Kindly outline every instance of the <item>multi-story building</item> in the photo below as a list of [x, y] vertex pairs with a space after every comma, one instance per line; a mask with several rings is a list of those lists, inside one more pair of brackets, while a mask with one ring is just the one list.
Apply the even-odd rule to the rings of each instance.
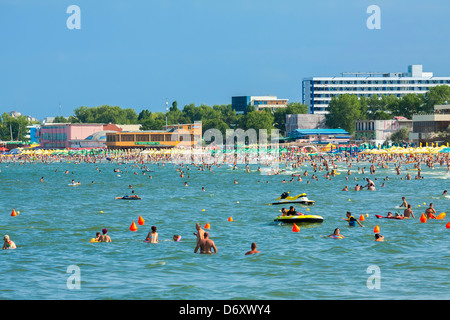
[[97, 124], [65, 123], [52, 123], [41, 126], [40, 135], [40, 145], [45, 148], [71, 148], [71, 140], [82, 140], [96, 132], [102, 131], [104, 124]]
[[169, 125], [162, 130], [136, 131], [125, 131], [106, 134], [106, 145], [108, 149], [133, 149], [138, 148], [142, 149], [149, 148], [172, 148], [181, 146], [186, 147], [192, 147], [201, 143], [202, 139], [202, 124], [200, 121], [193, 124], [185, 124]]
[[388, 140], [393, 133], [404, 127], [410, 132], [412, 131], [412, 120], [409, 120], [403, 117], [394, 117], [394, 119], [388, 120], [359, 120], [355, 122], [355, 141], [359, 143], [366, 142], [372, 143], [376, 145], [381, 144]]
[[293, 131], [297, 129], [323, 129], [327, 128], [326, 123], [325, 115], [321, 114], [286, 114], [286, 135]]
[[439, 132], [444, 132], [450, 125], [450, 105], [435, 105], [434, 108], [434, 113], [430, 114], [420, 115], [413, 115], [412, 120], [413, 128], [409, 138], [415, 142], [419, 142], [424, 139], [429, 139], [435, 134]]
[[279, 108], [283, 108], [287, 107], [288, 99], [278, 99], [277, 96], [236, 96], [232, 98], [232, 109], [237, 111], [235, 112], [239, 114], [245, 113], [249, 106], [254, 106], [256, 110], [262, 110], [266, 108], [270, 108], [273, 111]]
[[433, 72], [423, 72], [423, 65], [409, 65], [407, 73], [387, 73], [377, 72], [355, 73], [348, 72], [342, 73], [340, 77], [316, 77], [304, 78], [302, 82], [302, 103], [308, 106], [308, 112], [315, 114], [326, 114], [328, 105], [332, 98], [345, 94], [352, 94], [361, 97], [368, 97], [372, 95], [394, 95], [397, 97], [401, 97], [407, 94], [424, 94], [430, 90], [430, 88], [440, 85], [450, 85], [450, 77], [434, 77]]

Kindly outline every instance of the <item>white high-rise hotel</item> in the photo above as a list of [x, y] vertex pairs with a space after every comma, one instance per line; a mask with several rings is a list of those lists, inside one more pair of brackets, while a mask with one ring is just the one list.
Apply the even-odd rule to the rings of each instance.
[[386, 95], [393, 95], [400, 97], [410, 93], [419, 94], [424, 94], [431, 88], [440, 85], [450, 85], [450, 77], [434, 77], [432, 72], [423, 72], [422, 65], [410, 65], [407, 73], [381, 73], [377, 72], [359, 73], [342, 73], [342, 77], [318, 77], [304, 78], [302, 84], [302, 103], [308, 106], [308, 112], [312, 114], [326, 114], [328, 105], [332, 98], [344, 94], [353, 94], [359, 97], [363, 96], [368, 97], [375, 94], [379, 96]]

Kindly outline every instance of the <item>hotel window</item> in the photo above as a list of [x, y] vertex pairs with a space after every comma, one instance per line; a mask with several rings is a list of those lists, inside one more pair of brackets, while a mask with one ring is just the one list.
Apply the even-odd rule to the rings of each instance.
[[149, 141], [149, 135], [147, 134], [140, 134], [136, 135], [136, 141]]
[[121, 136], [121, 141], [126, 142], [135, 141], [134, 139], [134, 135], [130, 134], [127, 135], [127, 134]]
[[151, 141], [157, 141], [155, 142], [164, 141], [164, 135], [160, 134], [152, 134], [151, 137]]

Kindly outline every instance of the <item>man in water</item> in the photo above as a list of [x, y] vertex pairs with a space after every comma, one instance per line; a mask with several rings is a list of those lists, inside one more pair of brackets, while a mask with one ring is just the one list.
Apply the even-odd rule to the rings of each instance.
[[204, 239], [202, 239], [198, 242], [196, 247], [194, 251], [194, 253], [198, 253], [197, 252], [200, 247], [200, 253], [203, 254], [211, 254], [213, 253], [211, 249], [211, 247], [214, 251], [214, 253], [217, 253], [217, 249], [214, 243], [210, 238], [209, 240], [209, 234], [208, 232], [204, 232]]
[[402, 204], [398, 207], [403, 207], [407, 208], [408, 205], [406, 200], [405, 197], [402, 197]]
[[110, 236], [107, 235], [108, 230], [105, 227], [102, 231], [102, 235], [103, 234], [101, 238], [100, 242], [111, 242], [111, 240]]
[[425, 214], [428, 219], [431, 218], [435, 218], [436, 212], [436, 211], [433, 207], [433, 203], [430, 203], [429, 209], [428, 207], [425, 211]]
[[411, 215], [414, 219], [415, 217], [411, 208], [411, 204], [408, 204], [406, 209], [404, 210], [403, 217], [406, 218], [411, 218]]
[[255, 242], [254, 241], [251, 245], [251, 251], [246, 252], [245, 256], [246, 255], [249, 255], [259, 253], [261, 252], [257, 250], [257, 246]]
[[357, 222], [362, 228], [364, 226], [355, 218], [351, 215], [351, 212], [347, 212], [346, 214], [346, 218], [342, 218], [342, 219], [347, 221], [349, 222], [349, 226], [355, 226]]
[[197, 223], [196, 226], [197, 233], [195, 233], [193, 234], [197, 236], [197, 244], [198, 244], [200, 240], [204, 239], [204, 237], [205, 231], [204, 231], [199, 223]]
[[368, 178], [366, 178], [367, 184], [367, 185], [360, 188], [364, 188], [368, 187], [366, 188], [370, 191], [375, 191], [375, 185], [373, 181]]

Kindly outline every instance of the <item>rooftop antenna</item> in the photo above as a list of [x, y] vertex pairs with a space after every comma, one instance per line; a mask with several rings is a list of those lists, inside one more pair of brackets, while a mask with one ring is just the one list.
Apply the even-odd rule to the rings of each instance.
[[168, 100], [166, 97], [166, 131], [167, 129], [167, 119], [168, 105]]

